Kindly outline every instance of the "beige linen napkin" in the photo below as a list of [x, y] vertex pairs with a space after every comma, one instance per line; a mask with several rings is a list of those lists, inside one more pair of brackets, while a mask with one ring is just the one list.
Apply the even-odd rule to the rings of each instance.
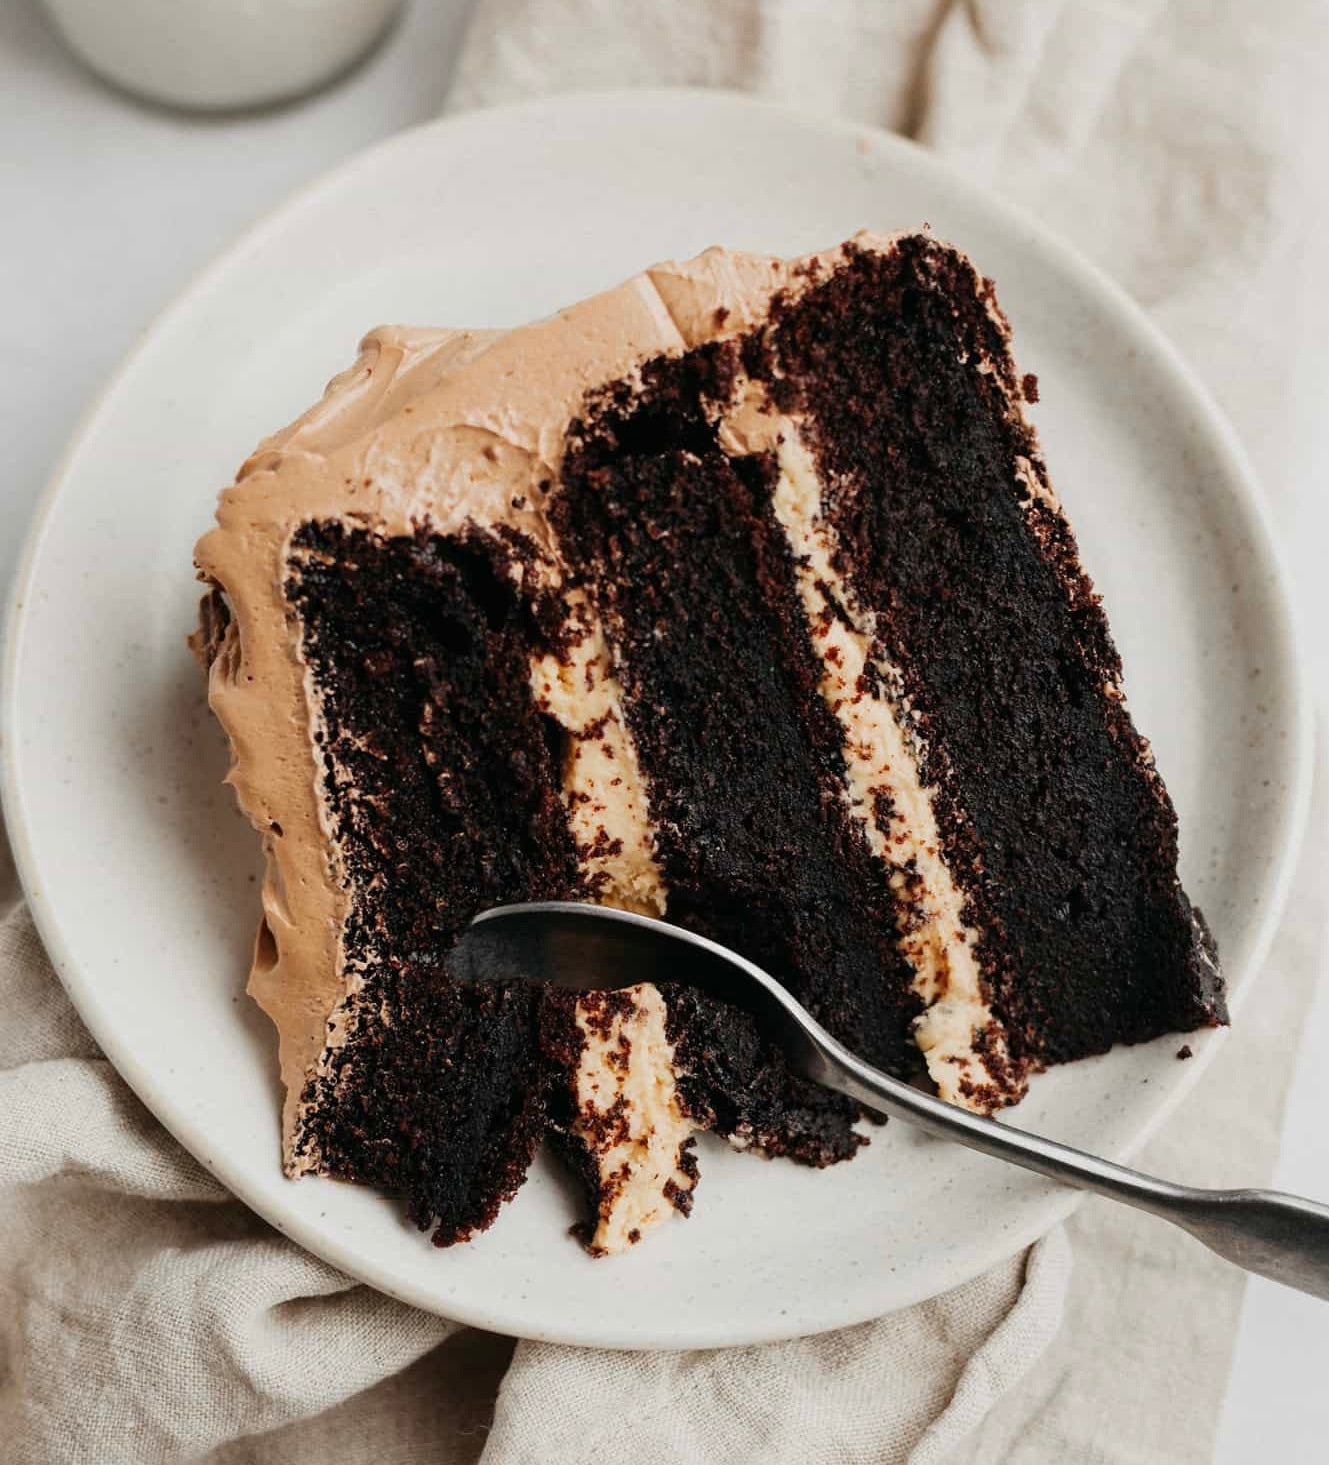
[[[53, 977], [8, 873], [0, 876], [0, 1455], [19, 1461], [392, 1462], [685, 1462], [1184, 1462], [1208, 1459], [1239, 1308], [1241, 1277], [1169, 1229], [1096, 1201], [1031, 1251], [941, 1299], [839, 1334], [767, 1347], [693, 1354], [626, 1354], [511, 1343], [432, 1318], [377, 1295], [300, 1252], [233, 1201], [150, 1118], [95, 1050]], [[1329, 525], [1300, 469], [1310, 449], [1303, 403], [1324, 397], [1327, 371], [1308, 344], [1327, 337], [1324, 298], [1313, 292], [1309, 248], [1326, 208], [1313, 144], [1324, 134], [1329, 52], [1313, 0], [1277, 4], [941, 0], [481, 0], [453, 93], [458, 107], [562, 88], [669, 82], [734, 86], [908, 132], [1073, 238], [1131, 290], [1189, 355], [1240, 426], [1285, 528]], [[1145, 1166], [1198, 1183], [1265, 1179], [1272, 1163], [1291, 1050], [1320, 967], [1329, 854], [1326, 785], [1319, 780], [1309, 848], [1267, 976], [1205, 1082], [1140, 1157]]]

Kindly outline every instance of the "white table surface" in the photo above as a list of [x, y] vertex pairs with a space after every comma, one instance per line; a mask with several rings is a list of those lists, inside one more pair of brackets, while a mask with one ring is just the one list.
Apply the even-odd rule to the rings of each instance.
[[[163, 304], [242, 229], [301, 184], [360, 147], [438, 112], [472, 0], [417, 0], [381, 47], [349, 78], [295, 107], [251, 115], [195, 119], [143, 106], [100, 85], [66, 54], [35, 0], [0, 0], [0, 205], [5, 223], [0, 251], [0, 358], [9, 363], [0, 409], [5, 470], [0, 479], [0, 586], [8, 587], [34, 503], [91, 397]], [[1248, 1289], [1215, 1459], [1225, 1465], [1275, 1458], [1295, 1464], [1329, 1456], [1329, 1307], [1255, 1279]], [[1329, 983], [1324, 982], [1303, 1037], [1275, 1183], [1287, 1190], [1329, 1197], [1329, 1136], [1317, 1056], [1329, 1050]], [[1303, 534], [1288, 547], [1290, 564], [1308, 605], [1327, 534]], [[1326, 502], [1327, 427], [1307, 468], [1306, 508]], [[1313, 668], [1321, 688], [1329, 686], [1323, 655]], [[1329, 530], [1329, 515], [1319, 508], [1318, 523]]]

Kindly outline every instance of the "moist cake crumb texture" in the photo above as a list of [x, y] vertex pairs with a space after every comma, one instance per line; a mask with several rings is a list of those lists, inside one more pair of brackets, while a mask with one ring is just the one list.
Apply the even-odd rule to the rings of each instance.
[[707, 252], [508, 336], [382, 330], [318, 406], [252, 457], [197, 554], [208, 589], [194, 643], [236, 755], [232, 779], [269, 855], [252, 986], [281, 1038], [287, 1170], [335, 1175], [401, 1195], [411, 1218], [444, 1246], [490, 1226], [547, 1136], [586, 1197], [578, 1233], [592, 1255], [621, 1251], [695, 1201], [698, 1132], [817, 1167], [848, 1159], [869, 1138], [855, 1104], [796, 1077], [747, 1016], [678, 985], [582, 995], [455, 983], [447, 953], [473, 914], [507, 900], [586, 898], [662, 916], [740, 950], [781, 980], [830, 1030], [870, 1061], [983, 1113], [1017, 1101], [1037, 1070], [1110, 1048], [1227, 1021], [1215, 947], [1177, 880], [1177, 818], [1121, 691], [1121, 663], [1023, 409], [1040, 387], [1016, 368], [993, 288], [962, 254], [926, 235], [868, 236], [800, 262]]
[[472, 987], [447, 979], [441, 961], [471, 913], [514, 898], [564, 898], [579, 894], [575, 857], [558, 790], [557, 745], [528, 696], [525, 671], [536, 619], [505, 575], [507, 559], [491, 542], [442, 540], [425, 533], [386, 540], [330, 522], [304, 526], [293, 539], [286, 596], [301, 618], [304, 657], [320, 690], [319, 742], [342, 877], [357, 893], [342, 941], [355, 988], [339, 1017], [343, 1036], [309, 1084], [299, 1146], [316, 1148], [322, 1165], [338, 1174], [405, 1192], [412, 1217], [444, 1244], [488, 1223], [521, 1183], [544, 1125], [545, 1091], [537, 1044], [540, 996], [527, 987]]

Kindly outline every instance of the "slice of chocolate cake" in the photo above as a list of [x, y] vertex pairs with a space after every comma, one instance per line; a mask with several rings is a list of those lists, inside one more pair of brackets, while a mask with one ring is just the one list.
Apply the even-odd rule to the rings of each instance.
[[235, 749], [231, 779], [269, 860], [250, 988], [280, 1032], [287, 1170], [355, 1179], [402, 1194], [413, 1218], [445, 1245], [491, 1223], [547, 1133], [587, 1183], [589, 1249], [619, 1251], [665, 1214], [689, 1211], [697, 1178], [693, 1130], [817, 1166], [849, 1157], [865, 1139], [854, 1106], [793, 1076], [744, 1017], [687, 991], [645, 987], [582, 999], [454, 985], [444, 967], [451, 944], [475, 911], [505, 900], [576, 897], [659, 915], [731, 945], [773, 972], [836, 1034], [871, 1061], [984, 1112], [1015, 1102], [1040, 1067], [1226, 1019], [1212, 943], [1177, 882], [1174, 810], [1122, 699], [1119, 659], [1022, 407], [1036, 388], [1018, 373], [991, 286], [959, 252], [926, 236], [863, 237], [796, 262], [718, 252], [654, 270], [542, 323], [505, 335], [380, 330], [316, 408], [255, 452], [196, 552], [209, 592], [197, 645], [210, 666], [210, 700]]

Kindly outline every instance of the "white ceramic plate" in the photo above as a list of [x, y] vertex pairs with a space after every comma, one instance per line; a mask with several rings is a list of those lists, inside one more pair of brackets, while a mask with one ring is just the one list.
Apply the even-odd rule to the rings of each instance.
[[[712, 243], [788, 254], [830, 244], [858, 230], [930, 225], [968, 250], [997, 281], [1022, 365], [1043, 383], [1036, 425], [1125, 659], [1127, 688], [1181, 813], [1184, 882], [1214, 924], [1238, 1007], [1263, 957], [1295, 852], [1306, 777], [1304, 718], [1284, 596], [1256, 490], [1229, 430], [1173, 352], [1115, 289], [1074, 254], [899, 140], [718, 94], [674, 92], [568, 98], [450, 119], [398, 137], [345, 165], [253, 230], [204, 275], [149, 333], [92, 412], [44, 503], [22, 573], [10, 628], [5, 713], [6, 807], [28, 896], [58, 969], [86, 1022], [120, 1071], [173, 1133], [255, 1210], [312, 1251], [397, 1297], [473, 1324], [531, 1337], [607, 1346], [713, 1346], [791, 1336], [860, 1321], [957, 1285], [1027, 1243], [1072, 1209], [1075, 1195], [892, 1124], [853, 1162], [822, 1173], [738, 1155], [704, 1141], [697, 1211], [622, 1259], [591, 1262], [566, 1234], [575, 1210], [567, 1185], [544, 1159], [493, 1229], [470, 1245], [440, 1252], [401, 1220], [397, 1205], [354, 1187], [281, 1176], [274, 1034], [242, 992], [256, 912], [257, 843], [221, 785], [227, 758], [184, 641], [196, 612], [190, 548], [211, 519], [215, 494], [260, 437], [304, 408], [350, 358], [361, 331], [380, 321], [506, 327], [526, 322], [668, 256], [685, 257]], [[1041, 1077], [1012, 1120], [1118, 1157], [1136, 1145], [1201, 1073], [1222, 1035], [1201, 1034], [1184, 1064], [1174, 1037]]]

